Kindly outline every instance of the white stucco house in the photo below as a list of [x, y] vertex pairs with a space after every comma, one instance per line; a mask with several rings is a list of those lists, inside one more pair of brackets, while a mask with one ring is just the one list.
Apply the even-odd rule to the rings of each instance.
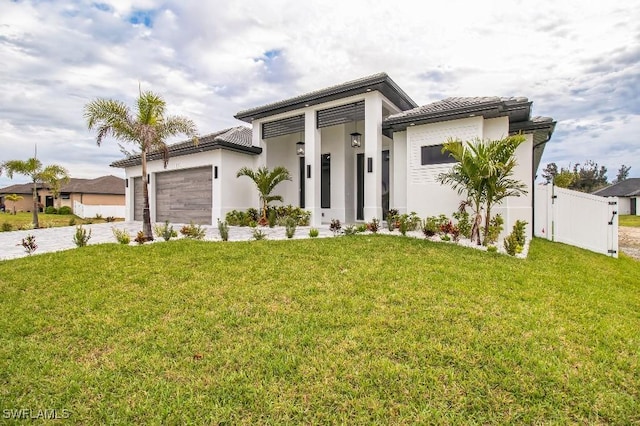
[[619, 197], [618, 213], [621, 215], [640, 215], [640, 178], [629, 178], [596, 191], [592, 194], [604, 197]]
[[[345, 223], [383, 219], [390, 208], [404, 213], [415, 212], [424, 217], [443, 213], [450, 216], [457, 208], [462, 198], [449, 187], [440, 185], [436, 179], [439, 173], [451, 167], [451, 158], [441, 153], [441, 144], [449, 138], [470, 139], [499, 139], [511, 134], [523, 133], [527, 140], [518, 148], [516, 177], [528, 185], [528, 195], [509, 199], [492, 211], [504, 215], [506, 231], [518, 219], [533, 222], [533, 181], [545, 146], [554, 131], [555, 123], [550, 117], [531, 117], [532, 102], [523, 97], [506, 98], [488, 97], [450, 98], [419, 107], [385, 72], [239, 112], [234, 116], [252, 127], [239, 126], [201, 137], [198, 146], [189, 141], [170, 146], [170, 159], [166, 170], [160, 154], [151, 154], [148, 166], [151, 217], [153, 221], [194, 222], [214, 224], [232, 210], [259, 206], [257, 193], [250, 178], [235, 178], [240, 167], [285, 166], [291, 173], [294, 181], [281, 183], [275, 191], [284, 197], [285, 203], [303, 207], [311, 212], [311, 224], [315, 226], [338, 219]], [[126, 175], [127, 220], [142, 220], [141, 166], [139, 155], [113, 162], [112, 166], [124, 168]]]

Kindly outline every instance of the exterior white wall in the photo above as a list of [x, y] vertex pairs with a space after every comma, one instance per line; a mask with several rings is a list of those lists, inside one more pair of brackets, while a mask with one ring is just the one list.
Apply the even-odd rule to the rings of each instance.
[[[450, 216], [456, 211], [460, 202], [465, 199], [465, 194], [460, 195], [449, 186], [440, 184], [437, 179], [439, 174], [450, 170], [451, 164], [421, 165], [421, 146], [440, 145], [450, 138], [468, 141], [476, 139], [500, 139], [508, 135], [508, 117], [503, 117], [485, 120], [481, 116], [409, 127], [406, 132], [406, 212], [415, 212], [422, 217], [444, 214]], [[513, 176], [527, 186], [527, 194], [520, 197], [509, 197], [500, 204], [492, 207], [491, 216], [500, 213], [505, 220], [504, 229], [501, 238], [509, 234], [516, 220], [528, 221], [527, 236], [531, 238], [532, 206], [532, 157], [533, 139], [531, 134], [525, 136], [526, 140], [516, 151], [517, 166]], [[394, 135], [394, 150], [401, 150], [405, 138], [404, 131]], [[402, 183], [396, 183], [394, 201], [402, 203]], [[401, 167], [401, 161], [396, 157], [394, 165]], [[391, 208], [403, 208], [400, 204], [392, 203]], [[397, 179], [401, 178], [402, 172], [398, 171], [395, 175]]]
[[[297, 133], [279, 137], [266, 139], [263, 144], [267, 146], [266, 153], [266, 165], [272, 170], [278, 166], [284, 167], [291, 173], [292, 181], [285, 181], [276, 186], [272, 194], [282, 196], [284, 200], [282, 205], [292, 205], [299, 206], [299, 158], [296, 154], [296, 144], [300, 139], [300, 135]], [[272, 202], [274, 206], [281, 205], [279, 202]]]
[[421, 165], [421, 146], [440, 145], [449, 138], [457, 138], [464, 141], [483, 137], [483, 117], [474, 117], [464, 119], [408, 127], [406, 134], [407, 140], [407, 203], [406, 208], [408, 212], [415, 212], [422, 217], [444, 214], [449, 216], [456, 210], [459, 203], [464, 197], [449, 187], [441, 185], [437, 180], [439, 174], [450, 170], [452, 164], [430, 165]]
[[393, 138], [391, 154], [392, 168], [392, 181], [390, 205], [390, 209], [397, 209], [402, 214], [407, 213], [407, 167], [408, 163], [407, 150], [407, 131], [399, 132], [393, 134]]
[[221, 201], [218, 214], [214, 205], [212, 223], [216, 225], [218, 217], [223, 220], [228, 212], [234, 210], [245, 210], [251, 207], [260, 208], [258, 192], [253, 181], [247, 177], [236, 177], [239, 170], [243, 167], [256, 168], [259, 161], [259, 156], [245, 154], [227, 150], [219, 150], [221, 155], [218, 174], [218, 180], [214, 179], [214, 197], [217, 185], [221, 196]]
[[630, 215], [631, 213], [631, 202], [635, 202], [636, 198], [622, 197], [618, 197], [619, 201], [618, 211], [620, 215]]

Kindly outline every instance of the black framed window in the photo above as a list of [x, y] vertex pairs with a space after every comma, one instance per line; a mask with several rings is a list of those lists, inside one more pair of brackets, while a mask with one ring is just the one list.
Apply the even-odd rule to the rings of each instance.
[[450, 153], [446, 151], [443, 154], [442, 149], [443, 145], [434, 145], [430, 146], [421, 146], [421, 165], [431, 165], [438, 164], [455, 163], [456, 161], [451, 155]]
[[321, 208], [331, 208], [331, 194], [330, 163], [330, 154], [322, 154], [321, 157]]

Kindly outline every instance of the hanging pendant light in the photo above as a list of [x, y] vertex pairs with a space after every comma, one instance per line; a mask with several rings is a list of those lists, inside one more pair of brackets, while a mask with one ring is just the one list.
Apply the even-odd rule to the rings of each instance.
[[305, 144], [303, 140], [302, 139], [302, 132], [300, 132], [300, 135], [299, 142], [296, 143], [296, 152], [297, 156], [302, 157], [306, 156], [305, 155]]
[[362, 135], [357, 131], [357, 104], [358, 103], [354, 104], [354, 119], [355, 123], [354, 128], [354, 132], [350, 134], [351, 138], [351, 145], [353, 148], [357, 148], [361, 147], [361, 139]]

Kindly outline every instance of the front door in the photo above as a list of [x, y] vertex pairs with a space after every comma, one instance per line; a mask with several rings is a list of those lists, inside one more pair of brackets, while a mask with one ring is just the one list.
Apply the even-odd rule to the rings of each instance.
[[45, 208], [48, 207], [53, 207], [54, 205], [54, 200], [53, 196], [48, 195], [46, 196], [45, 197]]
[[299, 204], [300, 208], [305, 209], [305, 177], [306, 179], [305, 172], [305, 157], [300, 157], [299, 160]]
[[357, 169], [356, 174], [357, 178], [356, 203], [356, 220], [364, 220], [364, 159], [364, 155], [364, 153], [357, 154]]
[[637, 203], [638, 198], [630, 198], [630, 214], [633, 215], [637, 215]]

